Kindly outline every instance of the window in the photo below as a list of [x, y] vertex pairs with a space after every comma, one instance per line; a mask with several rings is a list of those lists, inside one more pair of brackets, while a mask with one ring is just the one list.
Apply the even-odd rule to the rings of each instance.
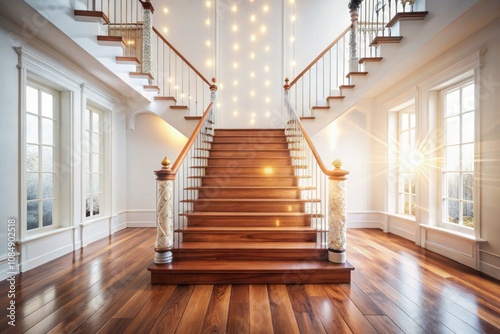
[[88, 106], [85, 112], [85, 118], [84, 141], [83, 146], [85, 166], [84, 175], [85, 218], [92, 218], [102, 214], [103, 192], [103, 173], [104, 167], [103, 146], [103, 113], [98, 109]]
[[442, 92], [443, 111], [442, 119], [442, 224], [447, 227], [474, 228], [474, 172], [475, 152], [474, 148], [475, 128], [475, 100], [474, 96], [475, 86], [473, 82], [468, 82]]
[[[399, 148], [398, 152], [399, 156], [398, 173], [398, 213], [415, 216], [415, 195], [416, 169], [418, 161], [415, 145], [415, 130], [416, 122], [415, 113], [412, 111], [406, 111], [408, 108], [399, 112], [398, 136]], [[409, 109], [413, 109], [414, 105], [409, 108]]]
[[58, 178], [57, 167], [58, 149], [57, 145], [58, 113], [59, 98], [58, 93], [46, 87], [40, 86], [30, 82], [26, 87], [25, 116], [25, 143], [26, 165], [25, 169], [26, 213], [26, 225], [29, 232], [54, 227], [57, 220], [56, 214], [57, 210], [57, 186]]

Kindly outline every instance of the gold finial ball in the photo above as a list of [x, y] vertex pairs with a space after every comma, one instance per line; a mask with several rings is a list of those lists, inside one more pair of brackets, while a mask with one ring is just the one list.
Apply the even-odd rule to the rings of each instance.
[[168, 157], [165, 156], [163, 160], [161, 161], [162, 169], [169, 169], [170, 167], [171, 162], [170, 161], [168, 158]]
[[342, 163], [340, 159], [337, 159], [333, 161], [332, 164], [335, 168], [336, 169], [340, 169], [342, 165]]

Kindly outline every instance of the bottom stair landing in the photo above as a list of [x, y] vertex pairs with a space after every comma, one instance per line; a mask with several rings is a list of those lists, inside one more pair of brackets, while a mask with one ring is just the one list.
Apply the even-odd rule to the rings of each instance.
[[153, 263], [147, 268], [151, 273], [151, 284], [158, 284], [305, 284], [328, 283], [335, 284], [350, 283], [351, 277], [351, 271], [355, 268], [347, 262], [343, 264], [337, 264], [324, 260], [278, 260], [274, 261], [266, 260], [261, 261], [255, 260], [250, 261], [238, 260], [223, 261], [219, 260], [175, 260], [171, 263], [158, 265]]

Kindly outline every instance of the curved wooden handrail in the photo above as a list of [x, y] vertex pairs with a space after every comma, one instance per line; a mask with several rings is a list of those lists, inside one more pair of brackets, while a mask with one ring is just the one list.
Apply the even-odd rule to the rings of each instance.
[[333, 42], [329, 45], [301, 72], [297, 77], [293, 79], [289, 85], [289, 89], [290, 88], [316, 63], [337, 43], [351, 28], [351, 25], [349, 25]]
[[208, 106], [198, 124], [191, 135], [181, 152], [172, 166], [171, 171], [172, 174], [176, 174], [187, 154], [194, 142], [196, 138], [198, 133], [203, 125], [213, 105], [212, 101]]
[[175, 54], [185, 62], [199, 77], [210, 86], [212, 84], [190, 63], [170, 42], [168, 42], [162, 34], [154, 27], [153, 26], [153, 30], [159, 37], [165, 43], [173, 50]]

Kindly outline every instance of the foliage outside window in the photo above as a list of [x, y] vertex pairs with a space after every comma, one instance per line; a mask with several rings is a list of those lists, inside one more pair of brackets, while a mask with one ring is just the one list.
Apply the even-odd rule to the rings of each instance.
[[415, 114], [401, 111], [399, 114], [399, 145], [398, 188], [398, 213], [415, 216], [415, 192], [416, 170], [418, 160], [416, 156], [415, 145], [415, 131], [416, 121]]
[[449, 90], [443, 92], [443, 117], [442, 124], [443, 138], [442, 187], [442, 218], [444, 224], [451, 224], [470, 228], [474, 228], [474, 168], [475, 108], [475, 102], [474, 98], [475, 86], [472, 81]]
[[28, 84], [26, 88], [25, 111], [25, 122], [26, 126], [25, 139], [26, 145], [25, 149], [26, 159], [25, 179], [26, 189], [26, 225], [28, 231], [51, 227], [55, 225], [55, 215], [57, 203], [56, 190], [56, 184], [58, 177], [56, 170], [57, 140], [56, 140], [58, 96], [56, 92], [34, 84]]
[[102, 194], [103, 184], [103, 115], [101, 111], [89, 106], [86, 110], [85, 115], [84, 144], [83, 142], [84, 160], [84, 182], [85, 210], [85, 217], [90, 218], [98, 215], [102, 213], [102, 206], [103, 198]]

